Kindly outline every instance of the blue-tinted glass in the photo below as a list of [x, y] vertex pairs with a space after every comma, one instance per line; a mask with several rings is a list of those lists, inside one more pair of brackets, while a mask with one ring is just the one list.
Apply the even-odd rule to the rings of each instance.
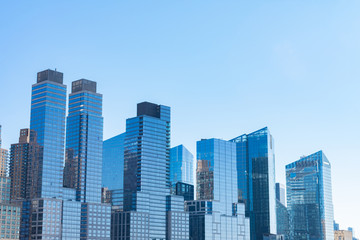
[[250, 222], [251, 240], [262, 240], [264, 235], [276, 234], [277, 229], [276, 222], [276, 205], [275, 182], [275, 167], [274, 144], [273, 138], [267, 127], [249, 134], [240, 136], [230, 141], [236, 142], [237, 150], [238, 193], [238, 198], [239, 202], [244, 202], [246, 206], [246, 215], [250, 217]]
[[331, 178], [331, 167], [330, 163], [322, 151], [320, 151], [303, 158], [286, 166], [287, 196], [287, 200], [289, 213], [291, 234], [291, 239], [323, 239], [330, 240], [334, 239], [333, 212]]

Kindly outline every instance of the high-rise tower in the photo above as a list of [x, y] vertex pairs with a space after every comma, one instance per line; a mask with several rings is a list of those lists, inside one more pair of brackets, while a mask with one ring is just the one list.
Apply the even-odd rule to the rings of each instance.
[[236, 143], [237, 158], [238, 188], [238, 198], [239, 202], [244, 202], [246, 207], [246, 214], [250, 219], [250, 224], [251, 240], [262, 240], [264, 236], [268, 236], [277, 233], [276, 218], [276, 205], [275, 182], [275, 165], [274, 144], [274, 140], [267, 127], [266, 127], [250, 134], [245, 134], [231, 140], [231, 141]]
[[303, 157], [297, 161], [286, 165], [287, 200], [290, 222], [290, 239], [298, 240], [307, 239], [317, 239], [334, 240], [334, 223], [332, 196], [331, 173], [331, 167], [330, 163], [322, 151], [320, 151], [305, 157]]
[[124, 151], [124, 158], [125, 162], [124, 169], [124, 210], [129, 211], [147, 212], [149, 217], [149, 239], [166, 239], [166, 196], [170, 194], [169, 177], [170, 139], [170, 108], [166, 106], [153, 104], [154, 103], [144, 102], [137, 105], [137, 117], [127, 119], [126, 124], [126, 131]]
[[76, 189], [76, 201], [87, 202], [101, 203], [101, 185], [102, 163], [103, 126], [102, 107], [102, 95], [96, 92], [96, 82], [84, 79], [80, 79], [72, 83], [72, 91], [69, 97], [69, 105], [67, 121], [66, 150], [66, 160], [64, 172], [64, 186], [70, 188]]
[[30, 129], [21, 129], [20, 131], [19, 142], [11, 145], [10, 161], [9, 168], [9, 175], [11, 179], [11, 199], [16, 200], [26, 199], [28, 194], [27, 192], [28, 176], [29, 158], [31, 155], [31, 151], [32, 149], [30, 143]]
[[63, 83], [63, 73], [51, 70], [45, 70], [37, 74], [37, 83], [32, 86], [31, 114], [30, 125], [30, 129], [35, 132], [39, 149], [35, 155], [31, 157], [30, 191], [30, 198], [62, 198], [63, 173], [64, 151], [65, 125], [66, 95], [66, 87]]
[[197, 201], [186, 201], [186, 208], [190, 215], [190, 235], [191, 239], [198, 240], [223, 239], [231, 240], [248, 239], [250, 235], [249, 228], [249, 221], [245, 216], [245, 208], [243, 203], [238, 203], [237, 194], [236, 148], [235, 143], [219, 139], [203, 139], [197, 142], [197, 172], [196, 176], [197, 186]]
[[194, 185], [193, 172], [193, 156], [189, 150], [184, 146], [183, 145], [179, 145], [170, 149], [170, 181], [172, 185], [177, 184], [175, 183], [180, 182]]

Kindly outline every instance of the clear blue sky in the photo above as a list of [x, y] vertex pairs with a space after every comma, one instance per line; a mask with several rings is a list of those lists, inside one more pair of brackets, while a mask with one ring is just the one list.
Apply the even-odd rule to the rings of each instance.
[[63, 72], [66, 85], [70, 86], [71, 81], [81, 78], [87, 78], [98, 82], [98, 89], [104, 96], [104, 140], [125, 130], [125, 119], [136, 115], [136, 103], [146, 100], [172, 107], [172, 146], [182, 143], [194, 153], [196, 140], [213, 137], [227, 139], [268, 126], [276, 141], [276, 173], [278, 181], [285, 183], [285, 164], [322, 149], [332, 164], [333, 194], [335, 217], [343, 229], [352, 226], [360, 232], [359, 180], [360, 160], [359, 154], [360, 146], [359, 131], [360, 75], [360, 1], [265, 0], [261, 1], [157, 1], [1, 1], [0, 6], [0, 122], [3, 126], [3, 143], [5, 148], [17, 141], [19, 129], [29, 126], [31, 84], [36, 82], [36, 72], [49, 68]]

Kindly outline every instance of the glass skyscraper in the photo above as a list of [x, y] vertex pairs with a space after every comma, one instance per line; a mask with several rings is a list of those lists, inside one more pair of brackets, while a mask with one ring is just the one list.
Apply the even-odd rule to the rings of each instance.
[[249, 223], [247, 218], [245, 218], [245, 209], [243, 203], [238, 203], [237, 192], [236, 150], [236, 143], [218, 139], [204, 139], [197, 142], [197, 173], [196, 177], [197, 185], [197, 201], [186, 201], [186, 208], [190, 215], [190, 237], [194, 240], [201, 240], [224, 239], [230, 240], [249, 239]]
[[124, 158], [125, 162], [124, 169], [124, 211], [131, 211], [146, 212], [149, 216], [149, 238], [158, 240], [166, 238], [166, 196], [170, 194], [169, 170], [170, 146], [170, 107], [144, 102], [137, 105], [137, 117], [127, 119], [126, 124], [126, 131], [124, 151]]
[[69, 96], [69, 111], [67, 119], [66, 152], [66, 159], [64, 173], [64, 186], [76, 189], [76, 200], [83, 202], [101, 203], [101, 187], [102, 165], [102, 144], [103, 128], [102, 105], [102, 95], [96, 92], [96, 82], [84, 79], [80, 79], [72, 83], [72, 92]]
[[193, 174], [193, 156], [187, 148], [182, 145], [180, 145], [170, 149], [170, 181], [172, 185], [176, 184], [177, 182], [181, 182], [194, 185]]
[[123, 189], [124, 167], [124, 147], [125, 133], [123, 133], [118, 135], [104, 141], [103, 144], [103, 162], [102, 173], [103, 171], [102, 178], [102, 187], [108, 188], [108, 190], [116, 190]]
[[290, 222], [290, 229], [291, 239], [298, 240], [318, 240], [322, 239], [329, 240], [334, 240], [334, 227], [331, 178], [331, 167], [330, 163], [322, 151], [319, 151], [290, 164], [286, 165], [287, 199]]
[[142, 102], [137, 105], [137, 116], [126, 120], [126, 131], [124, 143], [124, 187], [123, 196], [120, 192], [117, 199], [123, 199], [123, 205], [112, 212], [112, 221], [111, 238], [125, 240], [143, 240], [188, 239], [188, 215], [184, 210], [184, 199], [182, 196], [170, 195], [170, 108], [166, 106], [153, 104], [148, 102]]
[[46, 70], [38, 74], [37, 83], [33, 85], [30, 127], [30, 147], [29, 162], [27, 171], [28, 191], [27, 200], [22, 201], [22, 218], [21, 239], [51, 239], [55, 240], [66, 239], [70, 240], [87, 239], [97, 240], [110, 239], [110, 204], [101, 204], [102, 144], [103, 125], [102, 110], [102, 95], [96, 92], [96, 83], [92, 81], [81, 79], [72, 83], [72, 92], [69, 97], [69, 112], [67, 120], [67, 133], [65, 167], [64, 162], [65, 115], [66, 103], [66, 87], [63, 83], [63, 74], [52, 70]]
[[274, 144], [274, 140], [267, 127], [249, 134], [245, 134], [231, 140], [229, 140], [236, 143], [237, 161], [236, 167], [238, 175], [237, 185], [238, 189], [238, 202], [244, 202], [246, 206], [246, 216], [250, 217], [250, 222], [251, 240], [262, 240], [264, 236], [268, 236], [276, 233], [277, 229], [276, 222], [276, 207], [275, 184], [275, 165]]
[[50, 70], [45, 70], [37, 74], [37, 83], [32, 86], [31, 112], [30, 129], [36, 133], [37, 139], [37, 143], [40, 147], [35, 156], [33, 155], [31, 161], [30, 190], [30, 198], [62, 198], [63, 174], [64, 151], [65, 129], [66, 93], [66, 87], [63, 83], [63, 73]]

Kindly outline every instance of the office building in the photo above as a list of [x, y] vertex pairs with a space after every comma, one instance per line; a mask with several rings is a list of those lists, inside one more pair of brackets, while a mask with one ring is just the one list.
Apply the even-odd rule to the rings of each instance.
[[204, 139], [197, 142], [197, 171], [196, 175], [197, 187], [197, 200], [186, 202], [186, 209], [190, 215], [190, 239], [197, 240], [224, 239], [231, 240], [246, 239], [250, 239], [249, 225], [249, 221], [245, 216], [245, 207], [243, 203], [238, 203], [237, 188], [236, 153], [236, 144], [232, 142], [216, 139]]
[[317, 239], [334, 240], [334, 224], [331, 181], [331, 167], [330, 163], [322, 151], [319, 151], [287, 165], [286, 166], [287, 201], [290, 220], [290, 227], [291, 239]]
[[276, 200], [276, 204], [277, 222], [277, 234], [278, 236], [282, 236], [282, 239], [287, 240], [291, 239], [290, 238], [290, 225], [289, 214], [287, 209], [285, 205], [284, 205], [278, 200]]
[[20, 227], [21, 214], [21, 210], [20, 205], [16, 204], [10, 202], [10, 183], [11, 181], [9, 177], [4, 176], [0, 176], [0, 197], [1, 195], [0, 202], [0, 239], [10, 240], [11, 239], [19, 239]]
[[122, 133], [104, 141], [103, 144], [103, 154], [102, 177], [102, 186], [110, 190], [116, 190], [123, 189], [124, 167], [124, 145], [125, 133]]
[[31, 112], [30, 125], [30, 130], [34, 131], [37, 137], [36, 142], [39, 146], [38, 151], [31, 158], [31, 169], [29, 177], [29, 191], [31, 199], [42, 198], [62, 198], [63, 175], [65, 123], [66, 97], [66, 87], [63, 83], [63, 74], [59, 72], [50, 70], [45, 70], [37, 74], [37, 83], [32, 86]]
[[[166, 106], [153, 104], [154, 103], [145, 102], [137, 104], [137, 116], [126, 120], [126, 131], [124, 143], [124, 183], [123, 195], [119, 191], [118, 198], [123, 198], [123, 205], [117, 210], [112, 213], [111, 239], [143, 239], [162, 240], [167, 239], [167, 236], [172, 236], [171, 239], [179, 239], [185, 235], [175, 232], [186, 228], [186, 218], [188, 215], [184, 211], [183, 196], [170, 196], [170, 108]], [[167, 227], [174, 223], [178, 224], [176, 229]], [[172, 212], [177, 217], [181, 215], [181, 217], [176, 219], [172, 219]]]
[[177, 182], [175, 185], [175, 190], [174, 194], [179, 196], [183, 196], [185, 201], [195, 200], [194, 199], [194, 185], [184, 183], [180, 182]]
[[7, 149], [5, 149], [1, 148], [2, 139], [1, 138], [1, 130], [2, 126], [0, 124], [0, 176], [8, 176], [8, 169], [9, 157], [9, 153]]
[[181, 182], [194, 185], [193, 174], [193, 156], [188, 149], [183, 146], [184, 145], [180, 145], [170, 149], [170, 181], [172, 186], [178, 182]]
[[102, 96], [96, 92], [96, 83], [85, 79], [74, 81], [72, 85], [72, 92], [69, 96], [69, 112], [67, 120], [66, 156], [64, 168], [65, 117], [66, 101], [66, 87], [63, 83], [63, 74], [52, 70], [47, 70], [38, 73], [37, 82], [32, 88], [32, 103], [31, 110], [29, 159], [28, 159], [26, 200], [22, 201], [22, 214], [20, 239], [66, 239], [70, 240], [81, 239], [110, 239], [110, 204], [101, 204], [102, 130], [103, 125], [102, 112]]
[[276, 183], [276, 198], [282, 205], [286, 206], [286, 202], [285, 187], [284, 185], [280, 183]]
[[30, 150], [31, 152], [30, 145], [30, 129], [20, 129], [19, 143], [13, 144], [11, 145], [10, 158], [9, 171], [9, 175], [11, 179], [11, 200], [17, 200], [26, 199], [27, 195], [28, 172], [29, 164]]
[[351, 231], [347, 230], [338, 230], [334, 231], [334, 239], [337, 240], [353, 240], [353, 233]]
[[66, 158], [64, 172], [64, 187], [76, 189], [76, 201], [85, 202], [101, 203], [101, 186], [102, 164], [102, 144], [103, 128], [102, 105], [102, 95], [96, 92], [96, 82], [84, 79], [82, 79], [72, 82], [72, 91], [69, 97], [69, 107], [67, 120], [66, 139]]
[[245, 203], [246, 216], [250, 218], [250, 224], [251, 240], [262, 240], [264, 236], [276, 235], [277, 228], [276, 219], [276, 206], [275, 183], [275, 165], [274, 144], [274, 140], [268, 128], [266, 127], [249, 134], [245, 134], [231, 140], [229, 140], [236, 143], [237, 161], [236, 167], [238, 175], [237, 174], [238, 201]]
[[[81, 221], [77, 221], [80, 225], [80, 231], [75, 231], [80, 234], [80, 239], [110, 239], [110, 222], [111, 212], [109, 204], [101, 204], [102, 152], [103, 142], [102, 138], [103, 134], [102, 99], [102, 95], [97, 92], [97, 87], [96, 82], [84, 79], [81, 79], [76, 81], [72, 82], [72, 91], [69, 97], [69, 105], [67, 121], [66, 136], [66, 154], [64, 172], [64, 191], [74, 191], [75, 195], [75, 201], [81, 202], [81, 207], [64, 201], [64, 207], [66, 203], [70, 208], [78, 209], [78, 215], [72, 217], [77, 219], [81, 213]], [[73, 214], [73, 212], [67, 210], [62, 214]]]
[[334, 220], [334, 231], [339, 230], [341, 230], [339, 228], [339, 224], [335, 222], [337, 221]]

